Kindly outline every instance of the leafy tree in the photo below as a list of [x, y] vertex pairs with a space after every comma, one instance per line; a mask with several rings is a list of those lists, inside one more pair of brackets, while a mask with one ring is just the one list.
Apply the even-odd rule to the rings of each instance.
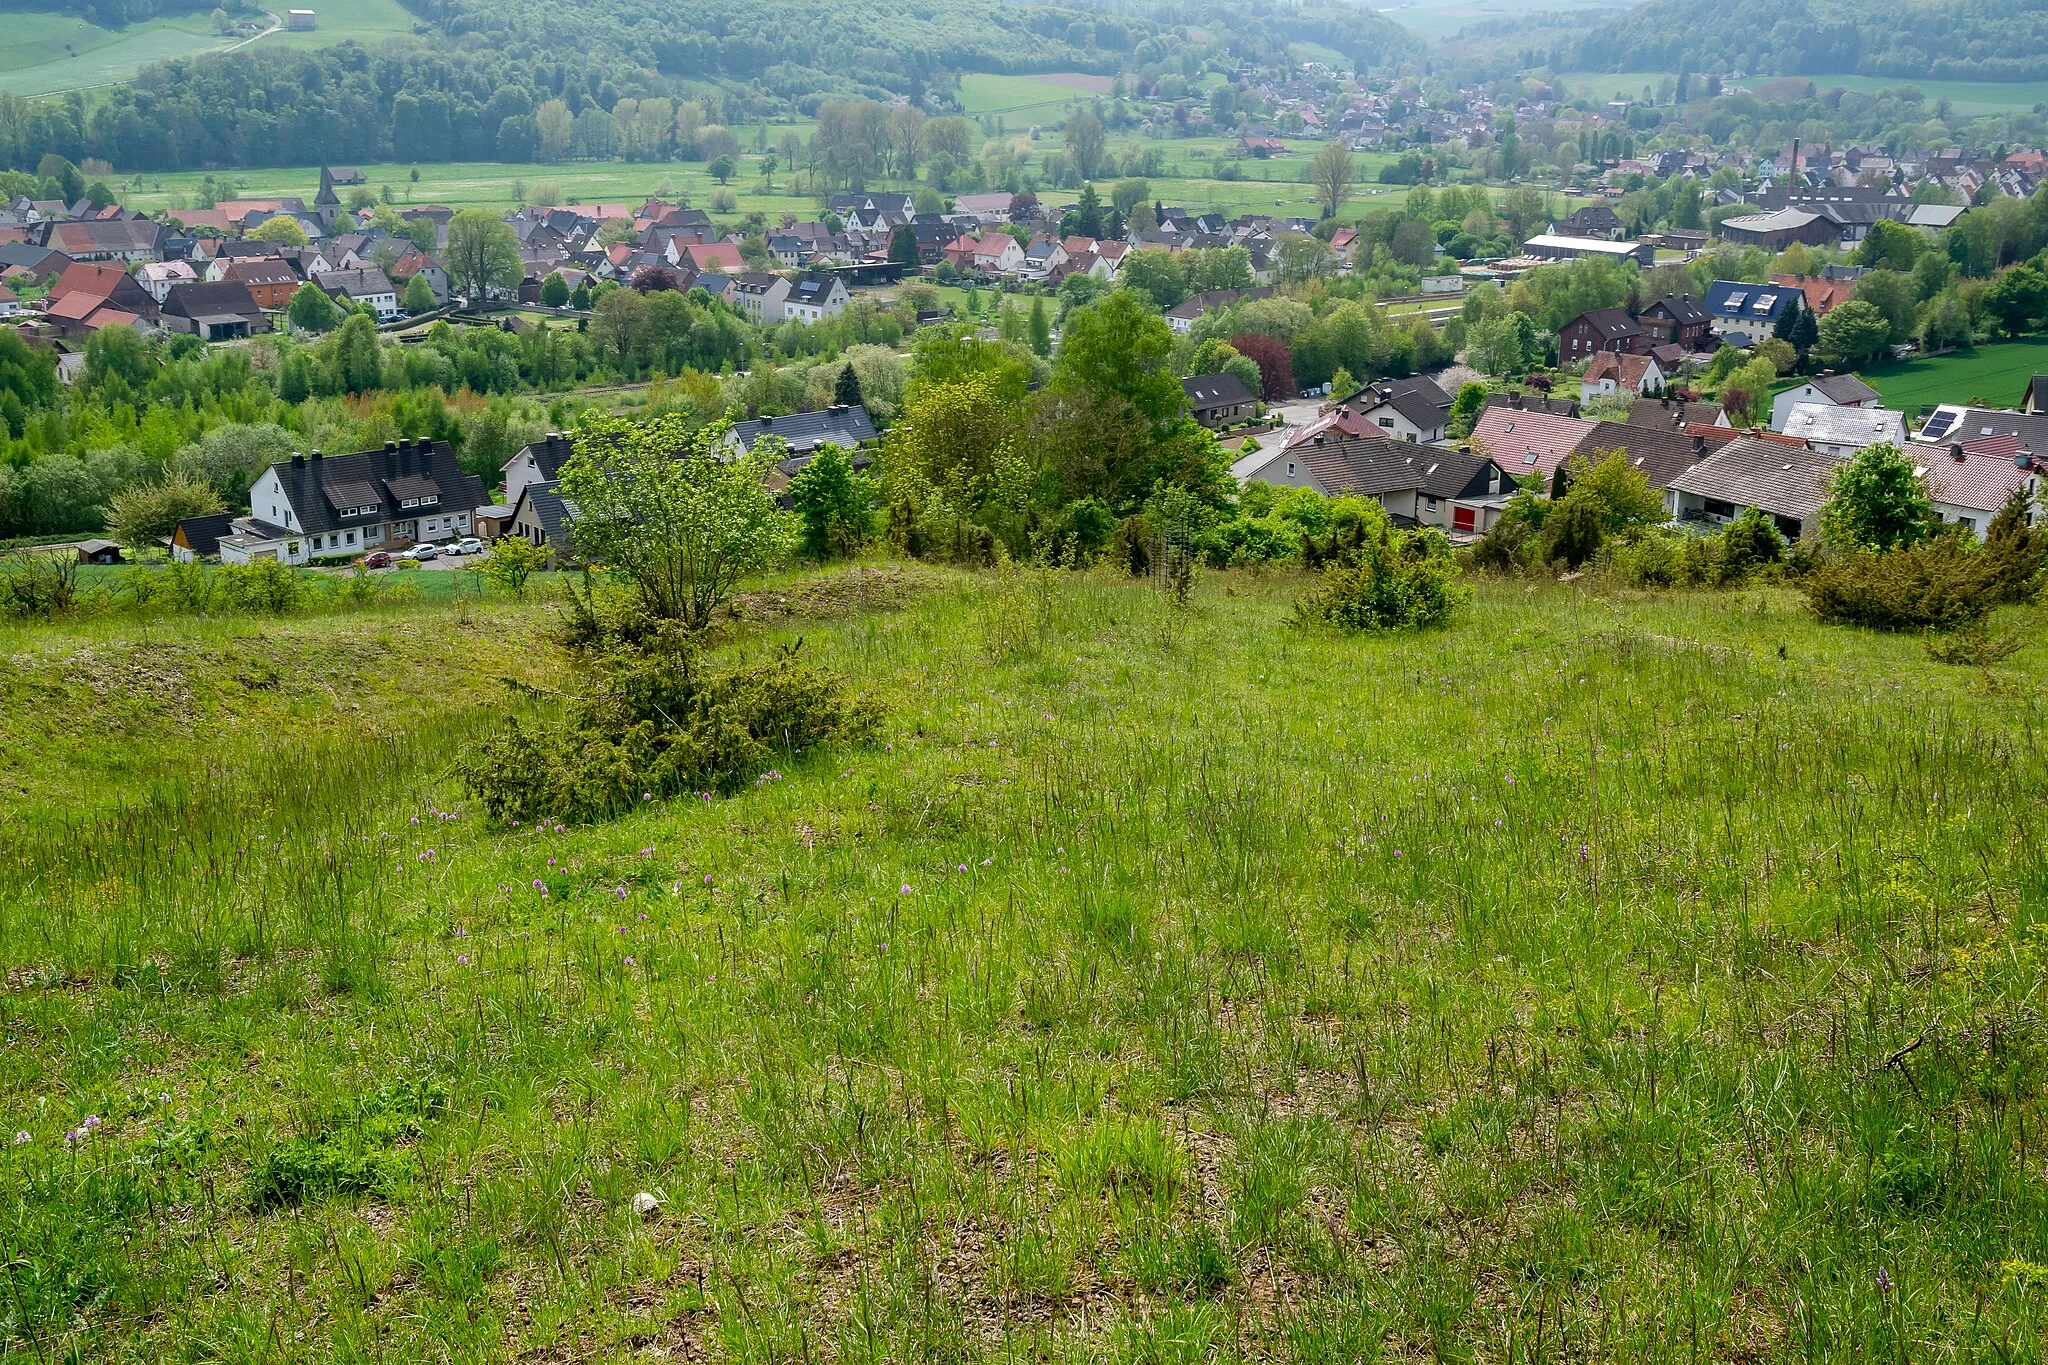
[[571, 291], [566, 281], [559, 271], [549, 273], [542, 283], [541, 292], [541, 300], [544, 305], [551, 308], [560, 308], [568, 303]]
[[1820, 320], [1818, 327], [1818, 350], [1827, 360], [1837, 365], [1851, 365], [1859, 363], [1882, 352], [1890, 341], [1890, 326], [1874, 304], [1852, 298], [1840, 304]]
[[1910, 339], [1915, 332], [1919, 308], [1919, 295], [1916, 285], [1908, 277], [1890, 269], [1873, 269], [1856, 281], [1853, 290], [1853, 299], [1871, 304], [1884, 316], [1889, 330], [1889, 340], [1895, 344]]
[[84, 363], [78, 382], [84, 393], [107, 397], [118, 397], [131, 402], [141, 395], [156, 370], [156, 363], [138, 334], [130, 327], [106, 327], [92, 333], [86, 344]]
[[[420, 313], [431, 311], [437, 302], [432, 288], [422, 273], [416, 273], [407, 281], [402, 298], [402, 306], [411, 313]], [[551, 277], [559, 283], [559, 274]], [[566, 287], [562, 294], [566, 300]]]
[[[1065, 149], [1083, 180], [1092, 180], [1102, 164], [1106, 146], [1106, 140], [1101, 122], [1090, 112], [1084, 110], [1068, 118], [1063, 129]], [[1099, 236], [1099, 229], [1093, 233], [1082, 229], [1082, 235]]]
[[1034, 353], [1041, 357], [1048, 357], [1051, 353], [1051, 329], [1044, 296], [1039, 294], [1033, 298], [1028, 324], [1030, 345]]
[[909, 224], [897, 224], [891, 228], [888, 244], [888, 260], [909, 270], [916, 270], [920, 261], [919, 248], [915, 229]]
[[1997, 278], [1984, 295], [1984, 305], [1987, 311], [2012, 338], [2034, 328], [2048, 309], [2048, 276], [2032, 265], [2017, 265], [2006, 271]]
[[872, 533], [874, 503], [872, 482], [855, 471], [846, 451], [834, 444], [824, 444], [790, 482], [788, 492], [800, 525], [799, 544], [806, 557], [823, 560], [855, 553]]
[[208, 483], [175, 469], [154, 482], [132, 484], [112, 496], [108, 508], [108, 525], [115, 539], [134, 549], [153, 548], [172, 533], [181, 519], [222, 511], [223, 505], [219, 493]]
[[1923, 235], [1917, 228], [1886, 220], [1873, 223], [1854, 254], [1854, 264], [1899, 272], [1912, 271], [1923, 250]]
[[308, 245], [308, 237], [304, 230], [294, 218], [281, 214], [268, 219], [246, 235], [250, 239], [278, 243], [294, 247], [304, 247]]
[[517, 288], [524, 269], [512, 227], [484, 209], [465, 209], [454, 214], [448, 225], [447, 243], [442, 261], [457, 292], [474, 302], [485, 298], [492, 290], [509, 291]]
[[1469, 436], [1485, 407], [1487, 391], [1483, 384], [1469, 381], [1461, 385], [1452, 405], [1447, 431], [1452, 438], [1460, 439]]
[[692, 432], [684, 415], [669, 412], [644, 423], [588, 409], [561, 474], [562, 496], [578, 509], [570, 532], [579, 551], [625, 575], [636, 587], [642, 604], [651, 616], [697, 631], [709, 625], [715, 611], [744, 576], [780, 559], [793, 539], [789, 515], [778, 509], [765, 483], [771, 460], [765, 444], [731, 458], [729, 422], [719, 421]]
[[1524, 348], [1521, 329], [1514, 319], [1527, 317], [1517, 313], [1486, 319], [1475, 325], [1468, 331], [1465, 354], [1467, 363], [1483, 373], [1494, 375], [1511, 375], [1523, 371], [1532, 358]]
[[1151, 197], [1149, 182], [1143, 176], [1118, 180], [1112, 188], [1111, 202], [1116, 212], [1128, 220], [1139, 206], [1145, 204]]
[[1279, 338], [1255, 333], [1240, 333], [1229, 340], [1231, 348], [1254, 363], [1260, 371], [1259, 395], [1268, 403], [1278, 403], [1292, 400], [1298, 392], [1291, 351], [1286, 341]]
[[1836, 471], [1821, 516], [1822, 537], [1837, 547], [1887, 551], [1917, 544], [1929, 537], [1936, 522], [1932, 502], [1924, 480], [1915, 472], [1914, 461], [1894, 444], [1887, 442], [1864, 448]]
[[531, 576], [546, 567], [549, 551], [518, 535], [505, 535], [492, 542], [488, 554], [475, 567], [486, 582], [516, 598], [523, 598]]
[[737, 161], [732, 155], [720, 155], [712, 160], [706, 168], [722, 187], [729, 181], [737, 169]]
[[375, 390], [382, 385], [382, 357], [374, 320], [364, 312], [354, 312], [349, 315], [339, 330], [324, 346], [328, 349], [330, 367], [338, 387], [351, 394]]
[[1356, 166], [1349, 147], [1340, 141], [1331, 140], [1318, 149], [1309, 169], [1309, 182], [1313, 189], [1324, 219], [1332, 219], [1348, 199], [1356, 176]]
[[1180, 257], [1164, 249], [1143, 249], [1128, 253], [1118, 275], [1119, 287], [1140, 294], [1156, 308], [1169, 309], [1186, 300], [1190, 292], [1186, 265]]

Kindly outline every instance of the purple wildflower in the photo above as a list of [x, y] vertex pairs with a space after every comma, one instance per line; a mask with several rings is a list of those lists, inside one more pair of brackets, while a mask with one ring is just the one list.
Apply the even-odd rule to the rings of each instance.
[[1880, 1266], [1877, 1270], [1875, 1276], [1875, 1284], [1878, 1291], [1881, 1295], [1887, 1295], [1894, 1289], [1894, 1282], [1884, 1267]]
[[470, 961], [469, 955], [464, 954], [459, 954], [456, 959], [457, 965], [468, 965]]

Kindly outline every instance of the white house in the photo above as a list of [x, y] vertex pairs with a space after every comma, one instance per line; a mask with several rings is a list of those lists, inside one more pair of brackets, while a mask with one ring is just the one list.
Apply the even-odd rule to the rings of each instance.
[[1339, 406], [1350, 409], [1367, 427], [1383, 438], [1415, 443], [1434, 443], [1445, 439], [1452, 400], [1433, 380], [1419, 376], [1406, 379], [1373, 381], [1339, 402]]
[[2042, 467], [2021, 439], [2007, 434], [1942, 444], [1914, 443], [1906, 448], [1929, 488], [1935, 511], [1942, 521], [1958, 524], [1983, 540], [1990, 522], [2010, 495], [2021, 488], [2038, 498], [2042, 491]]
[[397, 291], [381, 269], [368, 268], [364, 269], [340, 269], [315, 275], [314, 280], [322, 290], [332, 296], [370, 307], [380, 319], [395, 318], [399, 311]]
[[1883, 442], [1902, 444], [1906, 441], [1906, 428], [1902, 413], [1878, 407], [1854, 408], [1822, 403], [1794, 404], [1785, 420], [1783, 434], [1805, 439], [1813, 448], [1845, 460], [1863, 448]]
[[1771, 428], [1782, 433], [1794, 407], [1800, 404], [1821, 404], [1847, 408], [1871, 408], [1881, 404], [1881, 395], [1855, 375], [1826, 373], [1778, 394], [1772, 402]]
[[486, 501], [480, 479], [462, 472], [447, 442], [388, 442], [383, 449], [325, 458], [318, 451], [274, 464], [257, 477], [250, 491], [251, 514], [233, 519], [228, 533], [218, 537], [218, 552], [223, 563], [247, 563], [263, 557], [294, 565], [470, 535], [474, 511]]
[[1024, 251], [1024, 258], [1019, 270], [1020, 277], [1027, 280], [1044, 280], [1055, 268], [1068, 262], [1069, 256], [1062, 242], [1043, 236], [1034, 238]]
[[22, 305], [20, 299], [13, 291], [4, 285], [0, 285], [0, 318], [11, 318], [20, 315], [22, 311]]
[[972, 259], [972, 266], [986, 275], [1007, 275], [1017, 272], [1024, 263], [1024, 248], [1008, 233], [995, 232], [987, 235], [974, 244]]
[[1625, 354], [1603, 351], [1595, 354], [1587, 364], [1581, 378], [1581, 402], [1590, 402], [1596, 398], [1622, 393], [1632, 397], [1650, 396], [1662, 391], [1668, 380], [1654, 358], [1648, 355]]
[[790, 292], [790, 282], [784, 277], [766, 272], [749, 272], [732, 279], [730, 299], [758, 324], [765, 326], [777, 325], [785, 319], [785, 302]]
[[783, 307], [784, 318], [807, 323], [816, 323], [843, 312], [850, 301], [850, 294], [844, 281], [837, 273], [826, 271], [806, 271], [787, 284]]
[[200, 276], [191, 263], [183, 260], [145, 262], [135, 273], [138, 282], [161, 306], [173, 284], [198, 282]]

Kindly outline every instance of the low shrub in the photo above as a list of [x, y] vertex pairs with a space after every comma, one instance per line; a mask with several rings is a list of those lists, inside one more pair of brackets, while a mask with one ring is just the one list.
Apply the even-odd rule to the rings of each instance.
[[616, 645], [585, 656], [588, 691], [558, 721], [513, 719], [496, 735], [472, 749], [459, 764], [463, 779], [494, 821], [593, 820], [614, 817], [642, 800], [710, 792], [729, 796], [768, 771], [776, 753], [799, 753], [831, 741], [870, 742], [881, 716], [873, 699], [850, 694], [840, 676], [799, 663], [797, 645], [783, 649], [765, 663], [707, 674], [697, 645], [673, 631], [655, 635], [642, 646]]
[[1977, 548], [1953, 532], [1907, 547], [1885, 551], [1862, 549], [1827, 555], [1803, 583], [1809, 606], [1822, 621], [1890, 631], [1949, 630], [1982, 620], [2000, 600], [2006, 586], [2000, 558]]
[[1444, 625], [1456, 609], [1470, 598], [1470, 590], [1458, 581], [1459, 569], [1441, 532], [1398, 533], [1382, 518], [1344, 558], [1328, 563], [1322, 586], [1296, 606], [1296, 619], [1356, 631], [1382, 631]]
[[1925, 640], [1925, 648], [1930, 658], [1945, 664], [1974, 667], [1987, 667], [2005, 660], [2024, 646], [2027, 640], [2021, 632], [2013, 631], [1992, 635], [1985, 621], [1979, 619], [1946, 634], [1932, 634]]
[[268, 1151], [251, 1166], [245, 1188], [251, 1208], [258, 1212], [300, 1204], [326, 1194], [356, 1195], [385, 1193], [407, 1164], [398, 1146], [424, 1135], [428, 1124], [446, 1112], [447, 1091], [436, 1082], [401, 1079], [353, 1100], [345, 1109], [312, 1133], [287, 1140]]

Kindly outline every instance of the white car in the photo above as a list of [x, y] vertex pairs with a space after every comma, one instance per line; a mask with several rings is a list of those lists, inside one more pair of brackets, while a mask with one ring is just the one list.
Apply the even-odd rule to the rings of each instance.
[[459, 557], [466, 552], [461, 542], [455, 541], [439, 548], [439, 553], [452, 557]]
[[441, 552], [438, 547], [430, 543], [417, 545], [410, 552], [410, 557], [417, 561], [430, 561], [436, 559]]
[[476, 555], [484, 553], [486, 547], [480, 539], [473, 537], [467, 537], [449, 547], [451, 553], [459, 549], [460, 553], [467, 555]]

